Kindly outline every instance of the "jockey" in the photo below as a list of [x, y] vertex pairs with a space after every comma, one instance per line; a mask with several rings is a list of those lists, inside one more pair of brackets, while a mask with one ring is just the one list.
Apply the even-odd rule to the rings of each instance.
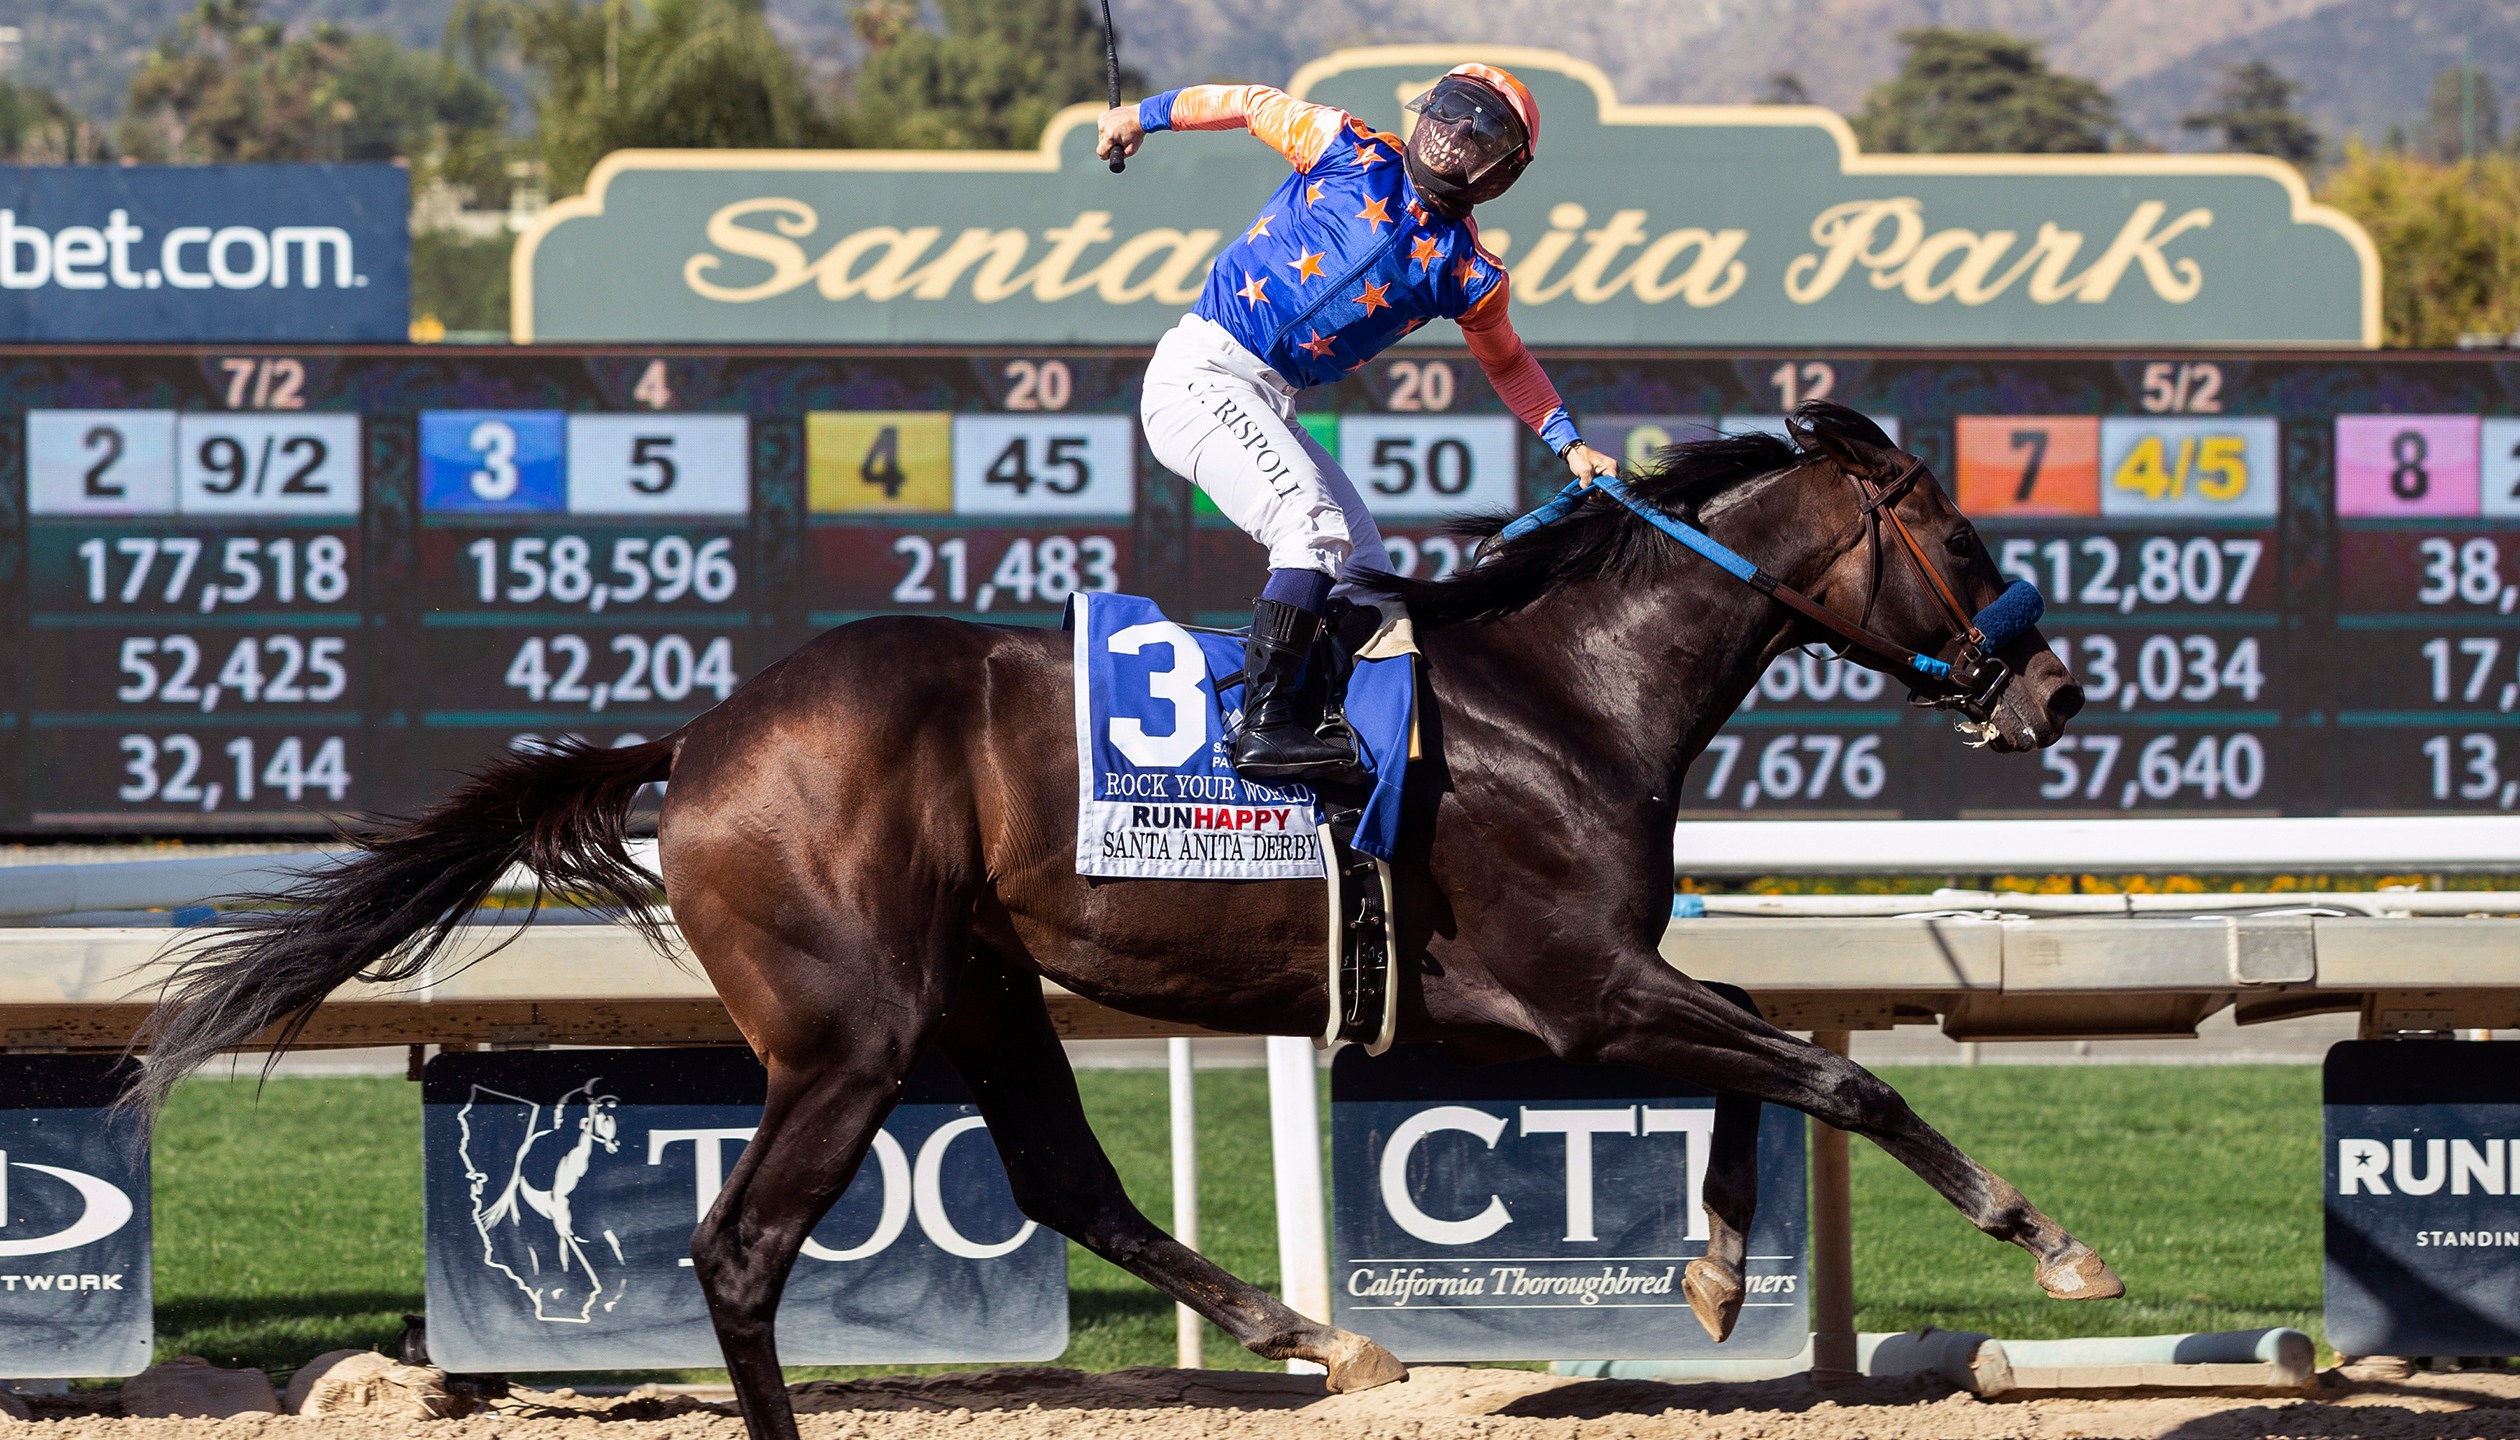
[[1457, 66], [1407, 108], [1418, 117], [1407, 144], [1344, 112], [1258, 85], [1185, 87], [1105, 112], [1099, 121], [1098, 156], [1134, 155], [1150, 131], [1245, 128], [1284, 155], [1294, 168], [1245, 233], [1219, 253], [1200, 301], [1159, 343], [1144, 381], [1141, 417], [1154, 456], [1206, 492], [1224, 514], [1269, 549], [1270, 574], [1256, 604], [1246, 656], [1244, 718], [1231, 755], [1237, 771], [1259, 780], [1297, 780], [1353, 771], [1347, 747], [1315, 733], [1322, 716], [1303, 699], [1300, 674], [1341, 571], [1389, 571], [1379, 530], [1353, 482], [1299, 424], [1293, 397], [1307, 387], [1335, 382], [1434, 317], [1457, 319], [1472, 353], [1505, 403], [1582, 479], [1615, 473], [1615, 461], [1584, 444], [1552, 384], [1509, 323], [1507, 272], [1479, 243], [1471, 207], [1502, 194], [1535, 157], [1540, 117], [1530, 92], [1508, 72], [1482, 64]]

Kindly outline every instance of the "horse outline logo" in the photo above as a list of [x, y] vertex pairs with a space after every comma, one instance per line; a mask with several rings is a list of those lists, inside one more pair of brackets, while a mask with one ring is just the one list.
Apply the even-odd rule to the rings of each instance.
[[[458, 1155], [466, 1172], [472, 1225], [481, 1240], [483, 1265], [506, 1276], [531, 1302], [535, 1319], [546, 1323], [591, 1324], [598, 1308], [610, 1314], [626, 1293], [626, 1280], [606, 1277], [587, 1238], [581, 1234], [572, 1197], [591, 1167], [595, 1151], [619, 1153], [619, 1097], [595, 1092], [601, 1077], [590, 1077], [549, 1106], [476, 1084], [458, 1115]], [[529, 1215], [549, 1223], [552, 1260], [545, 1264], [542, 1240], [526, 1229]], [[492, 1120], [512, 1118], [522, 1111], [522, 1133], [494, 1140]], [[615, 1265], [628, 1265], [613, 1229], [599, 1231]], [[534, 1177], [548, 1167], [549, 1182], [537, 1185]], [[577, 1275], [583, 1286], [573, 1293], [568, 1279]]]

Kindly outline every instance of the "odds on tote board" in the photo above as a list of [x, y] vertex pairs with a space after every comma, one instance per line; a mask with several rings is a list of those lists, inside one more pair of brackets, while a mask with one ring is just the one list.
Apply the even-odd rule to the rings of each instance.
[[[339, 815], [416, 808], [456, 769], [533, 738], [575, 733], [605, 743], [665, 733], [822, 628], [886, 611], [1052, 626], [1076, 589], [1136, 591], [1180, 617], [1234, 623], [1264, 570], [1261, 552], [1148, 455], [1134, 417], [1144, 351], [648, 351], [495, 349], [0, 351], [0, 832], [321, 832]], [[2063, 744], [2029, 757], [1971, 753], [1879, 676], [1797, 653], [1779, 661], [1688, 779], [1689, 816], [1924, 817], [2501, 812], [2519, 804], [2520, 590], [2520, 360], [2456, 356], [1615, 353], [1552, 353], [1549, 367], [1592, 441], [1631, 458], [1700, 427], [1767, 428], [1795, 401], [1825, 395], [1873, 413], [1952, 485], [2004, 567], [2048, 592], [2051, 634], [2092, 701]], [[1439, 353], [1379, 361], [1307, 400], [1308, 423], [1372, 495], [1398, 569], [1440, 577], [1471, 558], [1445, 527], [1464, 512], [1532, 503], [1558, 485], [1555, 462], [1500, 406], [1472, 363]]]

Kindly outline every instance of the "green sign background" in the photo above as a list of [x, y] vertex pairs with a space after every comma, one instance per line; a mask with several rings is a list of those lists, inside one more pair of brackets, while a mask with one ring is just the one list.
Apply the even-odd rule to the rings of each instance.
[[[1533, 344], [1568, 346], [2376, 346], [2380, 266], [2370, 240], [2348, 216], [2313, 203], [2297, 171], [2254, 156], [1865, 156], [1841, 116], [1815, 107], [1623, 106], [1597, 68], [1551, 50], [1407, 45], [1342, 52], [1305, 66], [1287, 88], [1398, 132], [1404, 98], [1468, 58], [1508, 66], [1531, 87], [1544, 112], [1540, 158], [1511, 194], [1479, 211], [1483, 238], [1513, 270], [1515, 324]], [[1158, 134], [1118, 177], [1092, 155], [1096, 106], [1076, 106], [1052, 121], [1037, 152], [621, 151], [599, 164], [584, 195], [553, 205], [521, 239], [514, 257], [514, 327], [518, 341], [864, 344], [1151, 343], [1190, 304], [1216, 254], [1287, 173], [1282, 157], [1241, 132]]]

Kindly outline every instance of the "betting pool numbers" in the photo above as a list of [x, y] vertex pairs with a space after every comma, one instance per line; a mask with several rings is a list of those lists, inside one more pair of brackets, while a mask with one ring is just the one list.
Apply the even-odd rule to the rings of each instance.
[[351, 812], [365, 800], [360, 770], [366, 685], [361, 619], [361, 417], [301, 409], [245, 414], [132, 409], [32, 409], [25, 414], [29, 565], [27, 803], [33, 823], [187, 829], [303, 823], [310, 814]]
[[2512, 811], [2520, 808], [2520, 593], [2520, 420], [2464, 414], [2349, 414], [2335, 418], [2337, 537], [2338, 727], [2371, 762], [2339, 775], [2339, 805], [2350, 810]]
[[[560, 347], [259, 352], [131, 347], [104, 354], [28, 348], [0, 369], [0, 412], [20, 443], [0, 448], [0, 574], [24, 574], [0, 608], [0, 833], [317, 833], [362, 811], [410, 811], [488, 754], [565, 735], [607, 744], [664, 735], [720, 701], [802, 635], [876, 615], [1051, 626], [1078, 591], [1146, 593], [1188, 622], [1239, 626], [1268, 568], [1260, 546], [1150, 457], [1134, 413], [1145, 351], [650, 354]], [[1689, 771], [1673, 803], [1689, 818], [2520, 814], [2520, 415], [2494, 359], [2446, 355], [1744, 356], [1635, 351], [1544, 358], [1587, 440], [1635, 475], [1675, 442], [1784, 431], [1791, 407], [1817, 397], [1857, 406], [1934, 468], [2004, 576], [2034, 581], [2049, 601], [2042, 627], [2087, 697], [2055, 747], [2001, 758], [1964, 749], [1948, 715], [1909, 707], [1904, 683], [1811, 648], [1778, 656]], [[1409, 346], [1298, 398], [1302, 442], [1338, 463], [1376, 513], [1393, 570], [1443, 580], [1480, 562], [1463, 519], [1526, 508], [1560, 488], [1566, 473], [1458, 352]], [[1440, 696], [1443, 644], [1421, 631]], [[1761, 562], [1776, 548], [1753, 531], [1738, 545]]]
[[[2048, 600], [2044, 633], [2083, 686], [2088, 706], [2063, 739], [2030, 764], [2010, 763], [1972, 783], [1968, 808], [1978, 812], [2118, 814], [2275, 811], [2288, 790], [2279, 514], [2282, 488], [2278, 423], [2264, 416], [2165, 413], [2109, 416], [1965, 415], [1955, 421], [1955, 494], [2006, 575], [2036, 583]], [[2191, 377], [2189, 407], [2220, 399]]]
[[1000, 413], [818, 410], [806, 415], [811, 563], [808, 598], [814, 625], [828, 626], [879, 613], [933, 614], [1016, 623], [1056, 623], [1073, 593], [1122, 590], [1129, 572], [1138, 485], [1136, 424], [1131, 415], [1070, 410], [1078, 397], [1072, 368], [1061, 360], [1020, 360], [1001, 365]]
[[567, 734], [614, 745], [665, 733], [729, 695], [750, 669], [750, 422], [745, 415], [659, 411], [601, 414], [535, 410], [432, 410], [419, 416], [425, 694], [422, 703], [432, 763], [442, 770], [473, 762], [486, 752]]

